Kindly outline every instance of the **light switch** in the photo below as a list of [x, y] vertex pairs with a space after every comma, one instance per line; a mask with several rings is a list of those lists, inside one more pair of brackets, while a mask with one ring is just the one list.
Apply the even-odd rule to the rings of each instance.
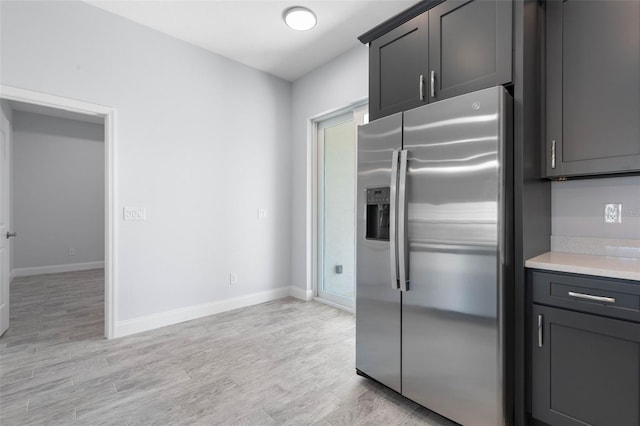
[[146, 220], [146, 209], [143, 207], [132, 207], [124, 206], [123, 219], [126, 221], [142, 221]]

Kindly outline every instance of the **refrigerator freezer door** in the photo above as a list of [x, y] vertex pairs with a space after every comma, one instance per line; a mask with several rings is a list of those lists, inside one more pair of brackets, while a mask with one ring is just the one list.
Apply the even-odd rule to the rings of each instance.
[[356, 304], [356, 367], [359, 371], [397, 391], [401, 391], [400, 381], [401, 293], [399, 289], [391, 289], [391, 275], [390, 246], [389, 241], [366, 238], [367, 189], [391, 187], [392, 153], [401, 148], [402, 138], [402, 115], [399, 113], [377, 120], [359, 128], [358, 135], [357, 239]]
[[500, 321], [501, 277], [500, 271], [501, 212], [504, 202], [502, 153], [505, 135], [503, 110], [507, 95], [502, 87], [495, 87], [435, 103], [406, 112], [404, 118], [404, 147], [408, 152], [408, 222], [410, 290], [403, 294], [402, 321], [402, 383], [403, 395], [459, 423], [467, 425], [491, 426], [504, 425], [503, 405], [502, 329]]

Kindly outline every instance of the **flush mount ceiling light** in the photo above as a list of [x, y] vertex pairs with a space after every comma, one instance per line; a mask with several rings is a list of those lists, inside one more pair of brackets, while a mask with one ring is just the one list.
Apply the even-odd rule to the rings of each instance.
[[295, 6], [287, 9], [283, 12], [283, 18], [286, 24], [291, 28], [295, 30], [304, 31], [309, 30], [315, 27], [317, 21], [316, 16], [310, 9], [303, 7], [299, 6]]

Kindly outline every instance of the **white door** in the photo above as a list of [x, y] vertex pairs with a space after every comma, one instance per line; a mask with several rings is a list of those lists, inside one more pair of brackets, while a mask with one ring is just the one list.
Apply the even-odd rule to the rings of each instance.
[[318, 122], [317, 145], [317, 214], [317, 258], [316, 297], [352, 310], [354, 306], [355, 278], [355, 222], [356, 152], [357, 126], [363, 124], [366, 107], [361, 107], [339, 116]]
[[9, 258], [8, 239], [7, 232], [9, 231], [8, 226], [9, 182], [9, 155], [11, 131], [9, 122], [2, 116], [0, 126], [0, 336], [9, 328]]
[[7, 234], [9, 231], [8, 225], [9, 211], [9, 152], [11, 132], [8, 120], [3, 116], [0, 125], [0, 336], [9, 328], [9, 240]]

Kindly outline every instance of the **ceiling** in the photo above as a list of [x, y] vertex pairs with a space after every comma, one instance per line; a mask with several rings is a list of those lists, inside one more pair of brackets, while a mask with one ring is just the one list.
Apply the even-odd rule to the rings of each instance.
[[[287, 80], [293, 81], [344, 52], [360, 44], [356, 37], [414, 4], [417, 0], [299, 0], [283, 1], [261, 0], [104, 0], [84, 0], [89, 4], [231, 59]], [[292, 6], [304, 6], [313, 10], [319, 19], [316, 27], [308, 31], [294, 31], [285, 25], [282, 18], [283, 10]]]

